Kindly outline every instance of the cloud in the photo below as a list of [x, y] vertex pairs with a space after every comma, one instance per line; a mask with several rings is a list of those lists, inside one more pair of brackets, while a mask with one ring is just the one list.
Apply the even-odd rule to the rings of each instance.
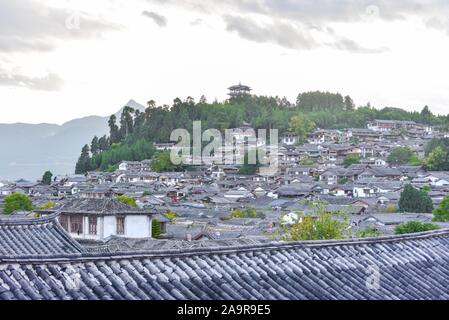
[[[74, 39], [95, 38], [101, 36], [101, 32], [121, 29], [118, 25], [92, 17], [85, 13], [79, 12], [69, 12], [62, 9], [50, 7], [32, 0], [0, 0], [0, 53], [7, 52], [51, 51], [55, 46], [55, 41], [59, 40]], [[78, 28], [71, 28], [70, 21], [73, 16], [79, 23]]]
[[167, 20], [165, 17], [154, 12], [147, 11], [143, 11], [142, 14], [143, 15], [148, 18], [152, 20], [160, 27], [166, 27], [167, 25]]
[[[272, 42], [290, 48], [315, 48], [312, 30], [325, 28], [334, 23], [370, 23], [376, 20], [383, 21], [393, 21], [406, 19], [411, 16], [420, 18], [426, 26], [449, 33], [449, 2], [445, 0], [411, 0], [407, 1], [385, 0], [341, 0], [337, 1], [321, 0], [231, 0], [210, 1], [206, 2], [201, 0], [146, 0], [163, 5], [179, 6], [187, 10], [193, 10], [207, 14], [225, 16], [226, 30], [237, 33], [244, 39], [259, 42]], [[361, 53], [376, 53], [383, 52], [387, 48], [365, 48], [359, 44], [355, 40], [336, 35], [329, 45], [338, 49]], [[256, 23], [255, 16], [272, 20], [271, 26]], [[236, 11], [241, 18], [234, 18]], [[258, 36], [258, 31], [264, 36]]]
[[259, 24], [248, 18], [226, 15], [224, 19], [226, 23], [226, 28], [228, 31], [235, 32], [241, 37], [245, 39], [261, 43], [272, 42], [284, 47], [298, 49], [309, 49], [317, 46], [314, 40], [306, 36], [303, 31], [290, 24], [277, 21], [267, 25]]
[[50, 73], [42, 77], [30, 77], [25, 75], [19, 74], [9, 74], [6, 70], [0, 69], [0, 86], [12, 86], [21, 87], [33, 90], [48, 91], [57, 91], [61, 89], [63, 85], [64, 81], [55, 73]]

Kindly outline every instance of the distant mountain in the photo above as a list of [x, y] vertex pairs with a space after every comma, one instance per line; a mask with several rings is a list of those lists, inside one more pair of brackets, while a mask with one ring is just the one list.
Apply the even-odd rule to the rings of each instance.
[[[25, 124], [21, 123], [13, 124], [0, 124], [1, 149], [0, 154], [0, 180], [16, 180], [22, 178], [33, 181], [41, 178], [44, 171], [49, 170], [55, 174], [69, 174], [74, 172], [74, 168], [81, 149], [83, 145], [90, 142], [93, 136], [101, 136], [108, 133], [108, 117], [94, 116], [89, 116], [82, 118], [72, 120], [61, 125], [51, 124]], [[125, 106], [129, 106], [144, 112], [145, 107], [131, 99]], [[118, 118], [123, 108], [117, 112]]]

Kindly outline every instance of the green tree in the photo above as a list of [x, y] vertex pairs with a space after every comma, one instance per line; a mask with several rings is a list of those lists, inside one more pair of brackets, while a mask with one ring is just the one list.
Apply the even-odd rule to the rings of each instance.
[[397, 148], [392, 149], [387, 159], [387, 161], [390, 165], [394, 165], [398, 166], [399, 165], [414, 164], [419, 163], [419, 160], [417, 156], [410, 148], [406, 147], [395, 147]]
[[299, 115], [297, 115], [292, 117], [290, 121], [288, 126], [288, 130], [297, 134], [298, 141], [299, 143], [303, 143], [306, 141], [308, 134], [312, 132], [315, 128], [316, 127], [315, 123], [308, 118], [308, 117], [303, 114]]
[[50, 171], [46, 171], [43, 175], [41, 183], [46, 185], [50, 185], [52, 181], [52, 177], [53, 175]]
[[443, 147], [439, 146], [432, 150], [428, 156], [425, 161], [425, 165], [426, 169], [433, 171], [445, 171], [449, 170], [449, 152], [443, 149]]
[[98, 143], [99, 145], [99, 150], [100, 152], [105, 151], [109, 148], [109, 140], [107, 136], [105, 135], [100, 138]]
[[421, 232], [439, 229], [439, 226], [431, 223], [424, 223], [417, 221], [408, 221], [410, 222], [402, 223], [400, 224], [395, 227], [395, 234], [399, 235], [401, 234], [405, 234]]
[[449, 221], [449, 196], [446, 196], [439, 205], [433, 212], [434, 216], [433, 220], [442, 222]]
[[348, 111], [354, 110], [355, 106], [355, 105], [352, 99], [352, 98], [348, 95], [344, 97], [344, 100], [345, 110], [349, 110]]
[[137, 207], [136, 199], [133, 198], [125, 195], [123, 195], [115, 197], [115, 201], [116, 200], [127, 205], [131, 207]]
[[99, 144], [99, 140], [97, 136], [94, 136], [94, 137], [91, 142], [90, 150], [92, 153], [93, 154], [97, 154], [100, 150]]
[[170, 152], [168, 151], [161, 151], [163, 152], [158, 152], [152, 160], [151, 163], [151, 169], [156, 172], [177, 171], [181, 171], [184, 169], [183, 168], [182, 164], [178, 165], [173, 164], [170, 158]]
[[111, 115], [108, 122], [109, 127], [110, 131], [110, 142], [111, 144], [118, 143], [121, 141], [120, 132], [119, 133], [119, 128], [116, 123], [116, 121], [117, 119], [115, 115]]
[[81, 174], [85, 173], [90, 170], [91, 166], [90, 165], [90, 150], [89, 145], [86, 144], [82, 149], [81, 154], [76, 164], [75, 173], [77, 174]]
[[34, 210], [34, 207], [31, 200], [30, 200], [28, 196], [18, 193], [13, 193], [10, 195], [5, 196], [4, 200], [4, 204], [3, 213], [6, 214], [10, 214], [16, 211], [30, 211]]
[[343, 163], [346, 168], [354, 164], [359, 164], [361, 159], [359, 154], [348, 154], [344, 159]]
[[161, 226], [160, 222], [155, 219], [152, 219], [152, 238], [159, 239], [160, 239], [161, 235]]
[[401, 194], [399, 201], [399, 212], [420, 213], [431, 213], [433, 209], [433, 205], [432, 200], [428, 194], [424, 191], [415, 189], [411, 184], [407, 184]]
[[256, 163], [254, 164], [250, 164], [249, 161], [249, 154], [247, 153], [245, 153], [244, 158], [244, 162], [243, 164], [240, 168], [238, 172], [239, 174], [246, 175], [252, 175], [256, 174], [259, 169], [260, 165], [260, 163], [256, 156]]

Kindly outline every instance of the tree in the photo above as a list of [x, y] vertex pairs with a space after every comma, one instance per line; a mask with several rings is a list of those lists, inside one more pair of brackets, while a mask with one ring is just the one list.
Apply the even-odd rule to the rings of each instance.
[[76, 164], [75, 173], [77, 174], [81, 174], [85, 173], [90, 170], [90, 150], [89, 145], [86, 144], [82, 149], [81, 154]]
[[417, 156], [410, 148], [406, 147], [397, 147], [393, 149], [392, 149], [388, 157], [387, 156], [387, 161], [390, 165], [394, 165], [396, 166], [400, 165], [413, 164], [419, 163], [419, 160]]
[[173, 164], [170, 158], [170, 152], [168, 151], [164, 151], [157, 153], [151, 162], [151, 169], [156, 172], [173, 171], [179, 171], [183, 170], [183, 166], [181, 165], [182, 164], [178, 165]]
[[345, 213], [343, 219], [338, 218], [343, 214], [339, 212], [328, 212], [325, 203], [312, 203], [311, 205], [316, 209], [316, 213], [312, 215], [298, 213], [298, 219], [290, 226], [283, 226], [281, 239], [285, 241], [312, 240], [340, 239], [348, 236], [349, 224], [347, 215]]
[[100, 138], [98, 143], [99, 145], [99, 150], [100, 152], [105, 151], [109, 148], [109, 141], [107, 136], [105, 134], [104, 136]]
[[292, 117], [290, 121], [288, 126], [288, 130], [297, 134], [297, 138], [299, 143], [303, 143], [306, 141], [308, 134], [312, 132], [315, 128], [316, 126], [314, 122], [312, 121], [306, 116], [302, 114], [303, 115], [299, 115]]
[[434, 216], [433, 221], [438, 221], [442, 222], [449, 221], [449, 196], [446, 196], [439, 205], [433, 212]]
[[125, 195], [123, 195], [115, 197], [115, 201], [116, 200], [127, 205], [131, 207], [137, 207], [136, 199], [133, 198]]
[[255, 164], [250, 164], [249, 161], [249, 157], [248, 153], [245, 153], [244, 158], [244, 162], [243, 164], [239, 169], [238, 173], [244, 175], [252, 175], [256, 174], [260, 166], [260, 163], [257, 158]]
[[352, 165], [360, 163], [360, 155], [356, 154], [350, 154], [345, 157], [343, 162], [345, 167], [347, 168]]
[[4, 200], [4, 204], [3, 213], [6, 214], [10, 214], [16, 211], [30, 211], [34, 210], [34, 207], [31, 200], [30, 200], [28, 196], [18, 193], [12, 193], [11, 195], [5, 196]]
[[352, 99], [348, 94], [347, 96], [345, 96], [344, 100], [345, 110], [350, 111], [350, 110], [354, 110], [355, 106], [355, 105]]
[[395, 234], [399, 235], [401, 234], [405, 234], [421, 232], [439, 229], [439, 226], [431, 223], [424, 223], [417, 221], [408, 221], [410, 222], [402, 223], [400, 224], [395, 227]]
[[119, 133], [119, 128], [116, 124], [116, 121], [117, 119], [115, 115], [111, 115], [108, 122], [109, 127], [110, 131], [110, 142], [111, 144], [118, 143], [121, 141], [120, 132]]
[[96, 154], [100, 151], [99, 144], [99, 140], [97, 136], [94, 136], [94, 137], [91, 142], [90, 151], [93, 153], [91, 154]]
[[50, 171], [46, 171], [43, 175], [41, 183], [46, 185], [50, 185], [52, 181], [52, 177], [53, 175]]
[[439, 146], [432, 150], [426, 159], [424, 163], [425, 163], [425, 167], [427, 170], [434, 171], [445, 171], [449, 170], [449, 153], [448, 151], [443, 149], [443, 147]]
[[161, 235], [161, 226], [160, 222], [155, 219], [152, 219], [152, 238], [159, 239], [160, 239]]
[[432, 200], [428, 194], [424, 191], [415, 189], [411, 184], [407, 184], [401, 194], [399, 202], [399, 212], [420, 213], [431, 213], [433, 209], [433, 205]]

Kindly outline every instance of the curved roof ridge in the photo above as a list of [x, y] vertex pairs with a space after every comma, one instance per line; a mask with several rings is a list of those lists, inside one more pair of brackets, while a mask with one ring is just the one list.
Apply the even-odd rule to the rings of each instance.
[[83, 247], [81, 254], [60, 256], [56, 255], [51, 257], [47, 256], [39, 257], [28, 256], [9, 259], [5, 257], [1, 262], [12, 260], [19, 263], [22, 261], [31, 262], [41, 262], [78, 261], [89, 261], [108, 260], [127, 259], [158, 258], [183, 257], [193, 256], [197, 255], [230, 254], [246, 252], [269, 251], [314, 248], [323, 248], [343, 246], [366, 245], [373, 245], [383, 243], [396, 243], [406, 241], [412, 241], [449, 236], [449, 229], [440, 229], [426, 232], [402, 235], [385, 236], [374, 238], [368, 238], [328, 240], [319, 240], [284, 242], [274, 242], [226, 246], [186, 248], [155, 249], [128, 251], [104, 252], [87, 252]]
[[0, 215], [0, 226], [11, 225], [35, 225], [53, 222], [57, 221], [57, 219], [56, 219], [60, 212], [56, 212], [49, 215], [38, 217], [28, 217], [24, 218], [20, 217], [21, 218], [11, 217], [1, 217]]

